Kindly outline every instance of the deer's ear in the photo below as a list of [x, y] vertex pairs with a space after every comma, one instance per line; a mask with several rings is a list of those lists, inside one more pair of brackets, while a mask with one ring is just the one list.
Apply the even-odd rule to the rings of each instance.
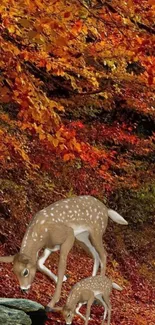
[[7, 263], [12, 263], [14, 261], [15, 255], [11, 256], [6, 256], [0, 257], [0, 262]]
[[25, 265], [26, 266], [29, 262], [29, 260], [27, 256], [23, 254], [19, 253], [15, 255], [15, 261], [17, 261]]

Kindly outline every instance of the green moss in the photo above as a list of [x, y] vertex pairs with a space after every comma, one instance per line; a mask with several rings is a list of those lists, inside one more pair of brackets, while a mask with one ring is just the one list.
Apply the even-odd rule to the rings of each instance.
[[5, 179], [0, 178], [0, 186], [2, 191], [5, 190], [9, 189], [10, 190], [13, 192], [16, 191], [20, 191], [24, 190], [24, 186], [23, 186], [18, 183], [18, 184], [14, 181], [13, 180]]
[[130, 224], [134, 226], [136, 224], [151, 223], [154, 221], [155, 217], [155, 183], [151, 183], [153, 184], [145, 184], [141, 189], [137, 190], [132, 190], [124, 188], [122, 188], [116, 191], [110, 196], [111, 205], [121, 213], [125, 217], [126, 217]]

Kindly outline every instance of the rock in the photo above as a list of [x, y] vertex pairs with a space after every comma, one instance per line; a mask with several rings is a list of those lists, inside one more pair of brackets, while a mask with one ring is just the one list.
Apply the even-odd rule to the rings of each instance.
[[30, 324], [38, 325], [42, 325], [44, 324], [47, 317], [46, 318], [45, 310], [44, 306], [34, 301], [33, 301], [26, 299], [3, 298], [2, 298], [0, 298], [0, 325], [32, 325]]
[[30, 318], [24, 311], [15, 309], [9, 308], [5, 306], [0, 305], [0, 325], [31, 325], [32, 323], [31, 319]]
[[41, 309], [44, 309], [44, 306], [34, 301], [26, 299], [22, 299], [8, 298], [0, 298], [0, 305], [1, 305], [13, 308], [22, 310], [26, 312], [30, 312], [37, 311]]

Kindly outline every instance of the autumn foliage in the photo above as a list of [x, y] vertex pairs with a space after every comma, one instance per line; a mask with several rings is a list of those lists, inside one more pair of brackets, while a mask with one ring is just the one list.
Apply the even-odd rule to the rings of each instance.
[[[108, 272], [115, 280], [120, 279], [122, 285], [126, 288], [122, 294], [114, 293], [112, 299], [114, 307], [112, 324], [133, 325], [153, 325], [153, 315], [155, 318], [155, 308], [153, 304], [153, 268], [154, 264], [152, 242], [154, 235], [152, 228], [155, 210], [155, 180], [154, 173], [155, 151], [155, 74], [154, 22], [155, 6], [154, 0], [104, 0], [1, 0], [0, 5], [0, 186], [0, 215], [1, 219], [0, 238], [0, 254], [13, 254], [17, 252], [26, 226], [36, 211], [56, 200], [74, 195], [87, 194], [94, 195], [120, 212], [130, 223], [129, 229], [122, 230], [111, 223], [107, 231], [106, 242], [109, 257]], [[63, 287], [63, 299], [65, 299], [71, 285], [81, 278], [91, 273], [92, 261], [77, 246], [69, 256], [68, 267], [69, 280]], [[46, 304], [54, 287], [46, 278], [38, 274], [37, 280], [29, 297]], [[5, 296], [21, 296], [15, 279], [16, 286], [12, 287], [12, 273], [10, 265], [1, 269], [4, 286], [0, 286], [0, 295]], [[93, 306], [93, 317], [95, 324], [100, 324], [103, 310], [100, 306]], [[49, 263], [55, 271], [58, 257], [56, 253]], [[47, 324], [54, 324], [58, 316], [52, 315], [52, 319]], [[86, 258], [88, 259], [88, 269], [84, 270]], [[79, 325], [83, 323], [78, 318]]]

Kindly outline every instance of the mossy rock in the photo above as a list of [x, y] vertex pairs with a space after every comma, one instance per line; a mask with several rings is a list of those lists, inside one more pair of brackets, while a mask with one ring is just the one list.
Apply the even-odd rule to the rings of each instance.
[[31, 325], [32, 323], [31, 319], [30, 318], [24, 311], [7, 307], [6, 306], [0, 305], [0, 325]]
[[41, 309], [44, 309], [44, 307], [40, 304], [34, 301], [26, 299], [22, 299], [6, 298], [0, 298], [0, 305], [6, 306], [12, 308], [14, 308], [19, 310], [23, 310], [25, 312], [30, 312], [37, 311]]
[[26, 299], [3, 298], [0, 298], [0, 325], [5, 325], [3, 324], [10, 325], [29, 325], [33, 324], [42, 325], [44, 324], [46, 319], [45, 308], [40, 304], [34, 301], [33, 301]]

